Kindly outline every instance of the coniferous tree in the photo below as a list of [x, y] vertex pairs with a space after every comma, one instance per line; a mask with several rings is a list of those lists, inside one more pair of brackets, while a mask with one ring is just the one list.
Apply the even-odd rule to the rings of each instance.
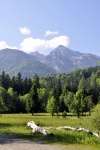
[[36, 73], [33, 78], [33, 81], [37, 87], [38, 88], [40, 88], [40, 85], [39, 80], [40, 80], [38, 75]]
[[23, 81], [23, 95], [26, 95], [24, 94], [29, 93], [30, 89], [31, 89], [32, 83], [31, 79], [25, 78]]
[[14, 75], [11, 80], [11, 87], [12, 87], [15, 92], [17, 88], [16, 82], [16, 79]]
[[22, 94], [23, 92], [23, 81], [21, 73], [19, 72], [16, 77], [16, 90], [18, 94]]
[[86, 96], [84, 99], [85, 103], [85, 110], [83, 111], [87, 112], [88, 110], [89, 114], [90, 115], [91, 115], [91, 111], [95, 105], [93, 102], [92, 95], [88, 95], [90, 96]]
[[65, 104], [64, 100], [64, 96], [65, 95], [61, 94], [60, 99], [60, 112], [68, 111], [68, 109]]
[[52, 90], [52, 89], [54, 86], [55, 85], [52, 77], [49, 76], [47, 79], [47, 83], [46, 87], [48, 91]]
[[4, 71], [3, 71], [1, 75], [0, 76], [0, 87], [1, 85], [4, 89], [6, 87], [6, 83], [5, 78], [6, 75]]
[[4, 70], [0, 76], [0, 86], [1, 86], [7, 90], [11, 85], [11, 81], [10, 78], [8, 74], [5, 74]]
[[11, 80], [9, 75], [7, 73], [6, 78], [6, 89], [7, 91], [10, 86], [11, 88]]
[[27, 104], [27, 110], [32, 113], [32, 116], [35, 112], [36, 114], [39, 110], [38, 96], [37, 87], [35, 83], [34, 82], [29, 93]]
[[83, 75], [79, 82], [78, 87], [78, 89], [82, 89], [85, 90], [86, 86], [86, 81], [84, 77]]

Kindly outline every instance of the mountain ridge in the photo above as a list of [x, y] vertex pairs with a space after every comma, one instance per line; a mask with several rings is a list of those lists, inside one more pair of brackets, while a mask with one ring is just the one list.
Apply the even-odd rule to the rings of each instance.
[[100, 61], [100, 57], [96, 55], [88, 53], [81, 53], [77, 51], [70, 50], [70, 49], [65, 47], [61, 45], [60, 45], [52, 51], [46, 56], [37, 52], [33, 52], [29, 54], [26, 53], [22, 51], [18, 50], [6, 49], [0, 50], [0, 74], [4, 71], [11, 76], [16, 76], [19, 72], [21, 73], [23, 78], [27, 77], [31, 77], [31, 78], [36, 74], [38, 74], [40, 76], [48, 75], [52, 74], [61, 73], [67, 73], [73, 70], [78, 69], [85, 69], [85, 68], [98, 66]]
[[19, 73], [17, 72], [21, 72], [23, 78], [27, 77], [31, 77], [35, 75], [36, 74], [38, 74], [40, 76], [46, 75], [48, 74], [46, 73], [51, 74], [55, 73], [55, 69], [54, 71], [51, 67], [47, 66], [47, 65], [35, 60], [32, 56], [22, 51], [18, 50], [6, 49], [2, 49], [4, 50], [0, 50], [0, 72], [1, 74], [3, 70], [8, 74], [11, 76], [15, 76]]
[[79, 68], [82, 69], [94, 66], [97, 66], [99, 61], [100, 61], [100, 56], [95, 55], [93, 54], [87, 53], [83, 53], [76, 51], [70, 50], [70, 49], [65, 47], [61, 45], [60, 45], [52, 51], [47, 56], [43, 56], [43, 54], [41, 58], [41, 54], [37, 53], [37, 54], [36, 56], [36, 52], [30, 53], [30, 55], [34, 56], [35, 53], [35, 59], [41, 62], [51, 66], [52, 68], [56, 70], [56, 72], [61, 72], [59, 73], [68, 72]]

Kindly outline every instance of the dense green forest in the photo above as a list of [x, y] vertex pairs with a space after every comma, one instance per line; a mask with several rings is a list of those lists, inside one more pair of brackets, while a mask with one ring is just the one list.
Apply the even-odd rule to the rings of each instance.
[[44, 76], [40, 78], [37, 74], [34, 75], [32, 79], [28, 78], [22, 79], [22, 78], [20, 71], [16, 76], [11, 77], [3, 71], [1, 75], [0, 76], [0, 113], [24, 113], [31, 112], [32, 114], [40, 112], [47, 112], [51, 113], [52, 117], [56, 112], [57, 116], [60, 112], [66, 113], [64, 112], [70, 112], [79, 117], [82, 115], [86, 115], [86, 112], [89, 112], [89, 115], [91, 115], [91, 109], [100, 102], [100, 67], [92, 67], [85, 69], [81, 69], [75, 70], [69, 73], [66, 73], [51, 75]]

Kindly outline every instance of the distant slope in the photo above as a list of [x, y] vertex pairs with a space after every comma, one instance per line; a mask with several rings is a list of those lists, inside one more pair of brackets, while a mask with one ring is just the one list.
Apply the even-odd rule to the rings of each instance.
[[65, 47], [61, 45], [59, 46], [50, 53], [49, 55], [45, 56], [42, 55], [37, 52], [30, 53], [30, 55], [35, 56], [35, 59], [46, 64], [50, 66], [58, 72], [60, 73], [64, 72], [66, 72], [64, 73], [69, 72], [76, 69], [82, 69], [90, 67], [93, 67], [98, 65], [98, 62], [100, 62], [100, 57], [92, 54], [85, 53], [81, 53], [77, 51], [70, 50], [70, 49]]
[[11, 76], [16, 76], [18, 72], [21, 72], [23, 78], [28, 77], [32, 77], [35, 75], [33, 74], [38, 74], [39, 76], [43, 76], [49, 74], [54, 74], [55, 72], [55, 70], [45, 64], [41, 63], [42, 62], [37, 61], [31, 56], [30, 55], [18, 50], [6, 49], [2, 49], [4, 50], [0, 50], [0, 74], [1, 74], [3, 70], [8, 74]]

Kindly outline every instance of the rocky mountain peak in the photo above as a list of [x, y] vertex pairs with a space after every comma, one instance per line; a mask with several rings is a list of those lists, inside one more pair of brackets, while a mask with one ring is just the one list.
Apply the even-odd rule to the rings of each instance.
[[37, 60], [46, 64], [50, 66], [58, 72], [68, 72], [79, 68], [81, 69], [91, 67], [97, 66], [99, 61], [100, 61], [100, 57], [92, 54], [85, 53], [81, 53], [77, 51], [75, 51], [63, 46], [64, 45], [59, 45], [59, 46], [52, 51], [51, 51], [49, 55], [43, 57], [43, 55], [41, 58], [41, 55], [37, 53], [38, 57], [37, 55]]
[[70, 58], [73, 56], [76, 56], [74, 57], [79, 56], [82, 54], [80, 52], [72, 50], [68, 48], [63, 46], [64, 45], [60, 45], [51, 52], [50, 53], [48, 56], [53, 56], [51, 57], [55, 56], [58, 57], [62, 58], [60, 57], [67, 58], [65, 57]]
[[67, 48], [62, 45], [60, 45], [52, 51], [51, 50], [50, 55], [58, 54], [65, 55], [63, 54], [70, 52], [68, 51], [72, 51], [71, 50]]
[[35, 60], [40, 60], [38, 61], [42, 62], [42, 59], [44, 63], [45, 57], [43, 54], [41, 54], [37, 51], [34, 52], [31, 52], [30, 55], [34, 57]]

